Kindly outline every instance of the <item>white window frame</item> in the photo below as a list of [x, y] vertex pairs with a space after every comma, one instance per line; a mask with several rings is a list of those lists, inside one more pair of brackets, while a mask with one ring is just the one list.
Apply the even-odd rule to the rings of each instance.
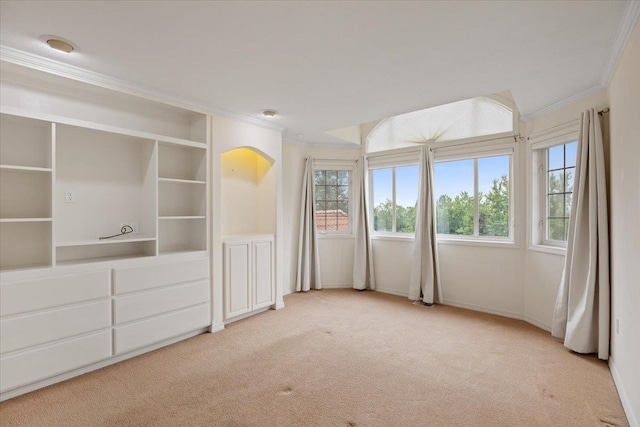
[[[495, 141], [483, 147], [455, 147], [438, 149], [434, 149], [434, 163], [461, 160], [474, 160], [474, 235], [456, 235], [436, 233], [436, 239], [438, 243], [442, 243], [499, 246], [511, 246], [516, 247], [516, 220], [515, 216], [517, 199], [515, 194], [516, 180], [514, 166], [517, 162], [517, 143], [513, 141], [507, 143]], [[505, 156], [509, 156], [509, 237], [491, 236], [479, 236], [479, 210], [478, 185], [478, 158]], [[437, 186], [437, 182], [433, 183]]]
[[[314, 160], [313, 168], [314, 176], [316, 171], [349, 171], [348, 197], [349, 197], [348, 203], [349, 209], [348, 215], [349, 231], [340, 231], [334, 230], [330, 231], [326, 231], [315, 229], [319, 238], [337, 238], [354, 237], [353, 222], [353, 212], [354, 206], [353, 195], [354, 197], [353, 183], [355, 167], [355, 161], [348, 161], [336, 160], [332, 161], [328, 160]], [[314, 182], [314, 206], [315, 204], [315, 180]]]
[[368, 156], [368, 184], [369, 190], [368, 194], [370, 203], [368, 207], [371, 226], [371, 232], [372, 238], [405, 239], [415, 239], [415, 233], [408, 233], [393, 231], [380, 231], [374, 230], [374, 215], [373, 196], [374, 186], [372, 170], [393, 168], [392, 173], [392, 203], [393, 207], [392, 218], [392, 230], [396, 230], [396, 177], [395, 168], [399, 167], [419, 165], [419, 159], [420, 151], [415, 148], [410, 147], [374, 153]]
[[547, 192], [548, 152], [550, 148], [578, 141], [579, 129], [579, 122], [576, 120], [547, 130], [531, 136], [529, 145], [531, 170], [529, 174], [531, 182], [530, 189], [531, 222], [530, 227], [530, 249], [544, 252], [566, 254], [566, 241], [551, 240], [547, 238], [547, 205], [548, 201]]

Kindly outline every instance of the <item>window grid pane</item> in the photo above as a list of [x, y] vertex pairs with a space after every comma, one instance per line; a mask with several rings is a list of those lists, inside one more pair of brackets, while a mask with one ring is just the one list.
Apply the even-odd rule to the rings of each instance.
[[349, 209], [348, 210], [349, 201], [349, 171], [324, 170], [315, 172], [316, 221], [316, 226], [318, 231], [323, 232], [350, 232]]
[[568, 226], [571, 210], [573, 183], [575, 172], [575, 161], [577, 142], [573, 142], [549, 148], [547, 151], [547, 163], [548, 167], [547, 172], [546, 205], [546, 237], [549, 240], [560, 241], [566, 241], [568, 232]]

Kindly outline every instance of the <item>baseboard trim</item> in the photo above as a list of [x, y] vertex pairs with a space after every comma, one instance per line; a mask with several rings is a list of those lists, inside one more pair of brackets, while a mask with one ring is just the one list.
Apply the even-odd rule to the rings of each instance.
[[551, 325], [549, 325], [541, 321], [529, 316], [525, 315], [521, 319], [532, 325], [551, 333]]
[[11, 390], [5, 392], [0, 394], [0, 402], [6, 400], [67, 380], [104, 367], [118, 363], [123, 361], [161, 348], [207, 332], [209, 331], [209, 327], [205, 327], [152, 345], [135, 350], [125, 354], [113, 356], [107, 359], [61, 374], [30, 384]]
[[209, 332], [212, 333], [218, 332], [225, 329], [225, 327], [224, 323], [220, 323], [218, 324], [212, 324], [209, 329]]
[[322, 285], [322, 289], [350, 289], [354, 286], [350, 283], [348, 284], [324, 284]]
[[405, 297], [408, 298], [408, 292], [405, 292], [387, 288], [375, 287], [377, 288], [373, 289], [374, 291], [383, 293], [388, 294]]
[[486, 313], [519, 320], [524, 320], [523, 315], [503, 310], [494, 309], [481, 306], [448, 299], [445, 299], [443, 304], [446, 305]]
[[623, 384], [622, 376], [620, 374], [614, 361], [614, 358], [610, 356], [608, 362], [609, 368], [615, 385], [628, 421], [631, 427], [640, 427], [640, 414], [634, 414], [634, 408], [629, 399]]

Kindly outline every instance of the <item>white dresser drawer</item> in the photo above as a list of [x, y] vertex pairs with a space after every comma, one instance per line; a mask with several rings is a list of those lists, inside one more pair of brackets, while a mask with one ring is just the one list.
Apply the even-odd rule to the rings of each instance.
[[90, 303], [8, 318], [0, 319], [0, 354], [54, 341], [109, 327], [111, 326], [111, 304], [109, 300]]
[[202, 281], [145, 292], [139, 293], [132, 295], [119, 296], [114, 299], [114, 305], [115, 323], [118, 324], [144, 318], [195, 305], [209, 301], [209, 280]]
[[4, 283], [0, 284], [0, 315], [5, 316], [85, 301], [109, 297], [111, 289], [110, 270], [98, 271], [78, 274]]
[[179, 311], [119, 327], [114, 327], [115, 353], [120, 354], [162, 341], [210, 325], [210, 305], [207, 303], [198, 306]]
[[198, 260], [180, 261], [154, 264], [140, 267], [124, 268], [114, 270], [115, 293], [120, 294], [154, 288], [164, 286], [195, 281], [209, 278], [209, 258], [196, 259]]
[[3, 392], [41, 380], [78, 368], [103, 360], [111, 356], [111, 331], [105, 331], [53, 344], [49, 346], [6, 356], [0, 358], [0, 391]]

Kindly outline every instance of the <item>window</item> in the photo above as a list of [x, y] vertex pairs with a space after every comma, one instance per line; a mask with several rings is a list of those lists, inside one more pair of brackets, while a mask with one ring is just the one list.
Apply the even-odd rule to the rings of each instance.
[[437, 232], [440, 235], [475, 238], [512, 239], [511, 164], [512, 154], [494, 156], [436, 161], [434, 169]]
[[544, 150], [542, 166], [545, 172], [542, 176], [545, 182], [542, 186], [545, 190], [544, 201], [544, 214], [540, 216], [544, 219], [544, 233], [543, 244], [564, 245], [567, 239], [569, 221], [571, 210], [572, 194], [576, 163], [577, 141], [550, 147]]
[[316, 223], [317, 231], [321, 233], [351, 233], [350, 208], [350, 192], [351, 170], [315, 170], [315, 190], [316, 212]]
[[373, 228], [375, 233], [415, 233], [416, 215], [419, 179], [419, 165], [408, 165], [375, 169], [370, 169], [371, 189], [373, 212]]

